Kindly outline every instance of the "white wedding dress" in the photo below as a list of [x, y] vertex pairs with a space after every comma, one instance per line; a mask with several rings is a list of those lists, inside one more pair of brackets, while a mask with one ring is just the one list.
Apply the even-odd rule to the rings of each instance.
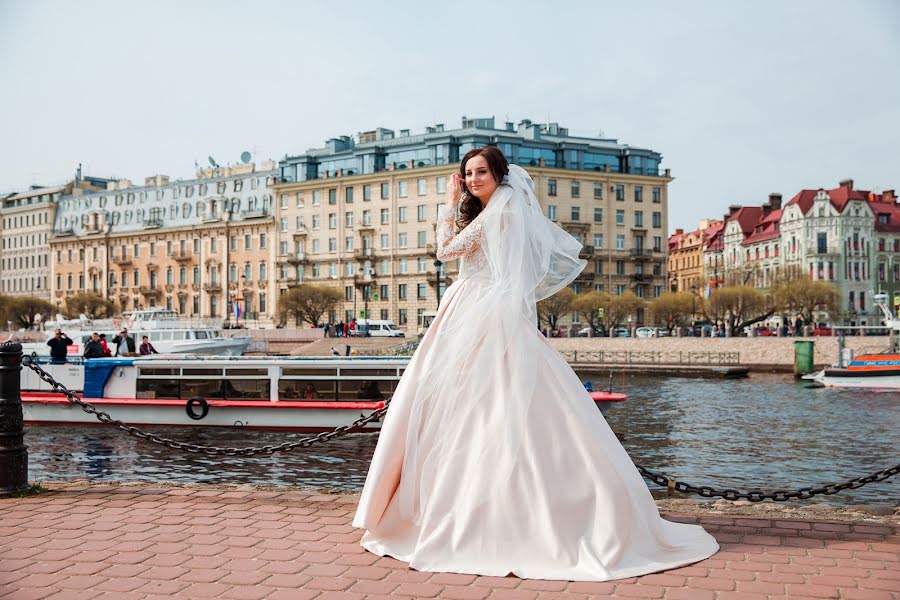
[[445, 209], [439, 214], [438, 247], [441, 261], [462, 257], [459, 278], [446, 290], [436, 317], [399, 382], [383, 424], [353, 525], [366, 530], [360, 543], [373, 553], [397, 558], [416, 570], [578, 581], [602, 581], [641, 575], [701, 561], [718, 551], [717, 541], [699, 526], [662, 520], [644, 481], [572, 369], [537, 330], [535, 302], [568, 285], [586, 264], [576, 257], [582, 245], [542, 216], [530, 177], [521, 169], [511, 164], [509, 176], [493, 195], [485, 211], [454, 237], [454, 215]]

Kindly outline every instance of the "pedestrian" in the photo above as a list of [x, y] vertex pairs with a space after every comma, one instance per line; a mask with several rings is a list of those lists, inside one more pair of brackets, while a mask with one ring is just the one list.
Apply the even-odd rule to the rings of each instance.
[[111, 351], [108, 346], [106, 339], [106, 334], [102, 332], [99, 336], [101, 345], [103, 352], [104, 357], [112, 357]]
[[350, 323], [349, 326], [350, 335], [352, 336], [357, 334], [356, 333], [357, 323], [356, 318], [353, 318]]
[[50, 346], [51, 364], [65, 364], [67, 359], [67, 347], [74, 344], [72, 340], [58, 328], [55, 331], [54, 337], [47, 341], [47, 345]]
[[128, 331], [127, 328], [123, 328], [112, 340], [115, 345], [116, 343], [116, 356], [124, 355], [126, 353], [134, 354], [136, 349], [135, 346], [135, 342], [132, 336], [128, 335]]
[[343, 328], [343, 336], [345, 337], [349, 337], [349, 325], [348, 323], [344, 323]]
[[343, 335], [343, 329], [344, 323], [342, 319], [337, 325], [336, 328], [336, 333], [337, 337], [342, 337]]
[[86, 343], [83, 355], [85, 359], [104, 358], [103, 349], [100, 340], [99, 334], [95, 332], [91, 334], [91, 339]]
[[147, 335], [142, 336], [142, 342], [139, 349], [139, 354], [143, 356], [154, 354], [158, 354], [158, 352], [152, 344], [151, 344]]
[[327, 322], [326, 322], [323, 327], [324, 331], [324, 337], [326, 337], [327, 338], [329, 334], [330, 324]]

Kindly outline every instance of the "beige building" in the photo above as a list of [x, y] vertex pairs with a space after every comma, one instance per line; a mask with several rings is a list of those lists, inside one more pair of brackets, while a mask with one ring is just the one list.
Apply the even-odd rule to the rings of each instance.
[[[438, 298], [458, 274], [458, 260], [435, 268], [436, 219], [438, 207], [447, 200], [447, 183], [454, 169], [450, 165], [399, 168], [395, 166], [387, 171], [362, 175], [343, 175], [306, 181], [281, 183], [273, 187], [277, 201], [278, 235], [277, 265], [279, 294], [301, 282], [325, 283], [343, 290], [345, 301], [327, 320], [336, 321], [359, 317], [366, 306], [365, 291], [369, 289], [369, 317], [394, 320], [400, 327], [415, 333], [427, 311], [437, 310]], [[642, 297], [653, 298], [665, 290], [666, 185], [671, 178], [607, 172], [574, 171], [528, 165], [544, 213], [594, 251], [587, 268], [573, 284], [577, 291], [608, 290], [618, 294], [630, 289]]]
[[274, 181], [274, 162], [257, 167], [253, 164], [204, 170], [194, 180], [172, 181], [162, 175], [147, 178], [144, 186], [134, 186], [126, 181], [111, 184], [106, 191], [61, 198], [50, 240], [51, 266], [50, 286], [53, 301], [63, 307], [66, 297], [83, 292], [97, 293], [114, 301], [120, 311], [157, 307], [170, 308], [185, 316], [227, 318], [233, 321], [235, 304], [241, 307], [241, 321], [270, 327], [273, 323], [274, 263], [274, 205], [269, 187]]
[[[705, 273], [704, 253], [707, 247], [724, 225], [723, 221], [705, 219], [700, 221], [697, 229], [687, 232], [682, 229], [676, 229], [674, 234], [668, 238], [668, 256], [669, 290], [673, 292], [690, 292], [701, 296], [710, 282], [710, 274]], [[717, 287], [714, 281], [710, 287]]]
[[49, 187], [34, 186], [29, 190], [4, 197], [0, 207], [0, 292], [6, 295], [35, 297], [50, 301], [51, 297], [49, 282], [51, 268], [48, 241], [52, 231], [56, 206], [63, 196], [77, 194], [106, 187], [108, 180], [90, 177], [82, 178], [80, 167], [75, 179], [59, 186]]

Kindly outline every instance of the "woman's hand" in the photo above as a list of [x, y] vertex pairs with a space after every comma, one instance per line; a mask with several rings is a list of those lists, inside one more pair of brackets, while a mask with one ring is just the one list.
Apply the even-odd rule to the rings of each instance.
[[449, 185], [450, 198], [449, 199], [449, 207], [454, 210], [458, 205], [461, 199], [464, 182], [458, 173], [453, 173]]

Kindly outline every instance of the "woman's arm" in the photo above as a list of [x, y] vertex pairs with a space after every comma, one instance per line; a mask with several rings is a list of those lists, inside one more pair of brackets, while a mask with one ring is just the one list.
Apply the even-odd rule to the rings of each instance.
[[483, 234], [483, 222], [477, 218], [455, 236], [453, 234], [455, 222], [455, 211], [445, 206], [441, 206], [438, 217], [437, 242], [437, 259], [443, 262], [462, 256], [473, 251], [479, 247]]

